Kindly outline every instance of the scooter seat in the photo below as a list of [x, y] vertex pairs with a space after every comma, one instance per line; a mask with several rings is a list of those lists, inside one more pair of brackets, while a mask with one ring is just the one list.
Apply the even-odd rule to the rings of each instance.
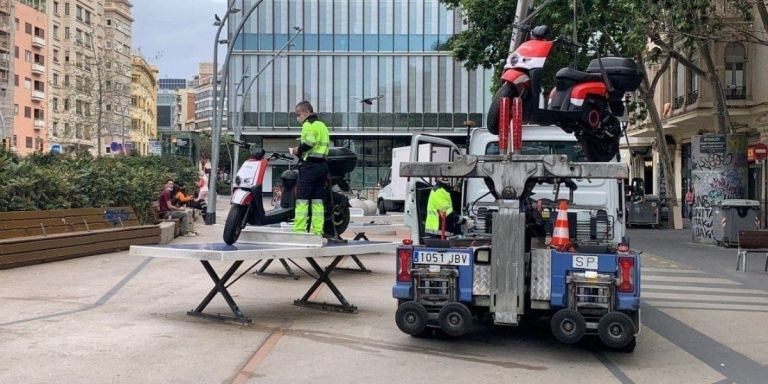
[[556, 74], [556, 80], [570, 80], [579, 83], [594, 81], [603, 81], [601, 74], [597, 73], [590, 73], [586, 72], [578, 71], [574, 69], [566, 67], [559, 70]]

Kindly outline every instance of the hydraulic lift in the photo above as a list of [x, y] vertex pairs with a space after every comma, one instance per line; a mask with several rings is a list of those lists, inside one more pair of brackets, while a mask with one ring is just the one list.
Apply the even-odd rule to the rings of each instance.
[[[396, 244], [391, 242], [363, 241], [347, 241], [324, 244], [321, 237], [312, 235], [272, 231], [268, 230], [254, 231], [261, 234], [252, 236], [251, 242], [228, 245], [224, 243], [184, 244], [173, 244], [138, 246], [130, 246], [130, 256], [173, 258], [199, 260], [215, 285], [194, 310], [189, 310], [188, 315], [203, 318], [248, 324], [252, 322], [238, 306], [227, 289], [257, 264], [253, 265], [230, 282], [234, 275], [244, 262], [252, 262], [269, 261], [277, 259], [306, 259], [316, 274], [309, 274], [316, 280], [302, 297], [294, 301], [294, 305], [342, 312], [353, 313], [357, 312], [357, 307], [349, 302], [329, 277], [345, 256], [352, 255], [393, 254]], [[217, 294], [221, 295], [229, 307], [233, 315], [211, 314], [203, 312]], [[323, 283], [328, 286], [340, 304], [310, 301], [310, 297]], [[231, 263], [228, 269], [220, 276], [211, 265], [212, 260]], [[329, 265], [322, 267], [317, 261], [320, 258], [333, 258]]]

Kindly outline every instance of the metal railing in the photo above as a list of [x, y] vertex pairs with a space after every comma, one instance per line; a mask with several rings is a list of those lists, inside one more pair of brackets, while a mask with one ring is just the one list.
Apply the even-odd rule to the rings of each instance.
[[685, 97], [683, 96], [678, 96], [674, 98], [673, 109], [676, 110], [682, 107], [684, 103], [685, 99]]
[[685, 105], [690, 105], [695, 103], [698, 99], [699, 95], [699, 91], [695, 89], [695, 91], [688, 92], [686, 96]]
[[723, 90], [726, 99], [746, 99], [746, 86], [726, 86]]

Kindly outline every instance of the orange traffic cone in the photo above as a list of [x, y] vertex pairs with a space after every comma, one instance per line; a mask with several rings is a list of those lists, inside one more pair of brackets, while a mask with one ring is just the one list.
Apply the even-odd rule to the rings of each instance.
[[567, 201], [561, 201], [559, 206], [558, 213], [554, 228], [551, 242], [551, 246], [561, 251], [568, 249], [570, 242], [567, 213], [568, 207]]

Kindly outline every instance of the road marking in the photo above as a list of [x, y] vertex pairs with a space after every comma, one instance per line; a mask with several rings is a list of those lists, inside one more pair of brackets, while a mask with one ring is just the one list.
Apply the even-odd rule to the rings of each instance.
[[651, 292], [641, 294], [644, 299], [661, 299], [683, 301], [723, 302], [730, 303], [753, 303], [768, 304], [768, 297], [742, 296], [716, 295], [692, 294], [673, 293]]
[[656, 272], [663, 273], [676, 273], [697, 274], [704, 274], [703, 271], [688, 269], [667, 268], [645, 267], [641, 267], [642, 272], [647, 272], [652, 273]]
[[674, 282], [677, 283], [695, 283], [718, 284], [739, 285], [739, 283], [730, 280], [719, 278], [691, 277], [664, 276], [648, 275], [642, 275], [641, 277], [643, 282], [646, 281]]
[[656, 308], [681, 309], [688, 309], [733, 310], [756, 311], [768, 312], [768, 305], [762, 305], [735, 304], [719, 303], [693, 302], [660, 301], [652, 301], [644, 301], [643, 304], [646, 304]]
[[[642, 290], [663, 290], [680, 291], [703, 292], [728, 293], [753, 294], [759, 294], [768, 295], [768, 292], [760, 290], [754, 289], [728, 288], [711, 287], [689, 286], [663, 285], [648, 284], [642, 284]], [[647, 295], [643, 294], [643, 298]]]
[[281, 329], [278, 329], [271, 334], [268, 338], [259, 348], [249, 361], [245, 364], [236, 377], [232, 381], [233, 384], [239, 384], [247, 382], [255, 372], [258, 367], [276, 345], [285, 332]]

